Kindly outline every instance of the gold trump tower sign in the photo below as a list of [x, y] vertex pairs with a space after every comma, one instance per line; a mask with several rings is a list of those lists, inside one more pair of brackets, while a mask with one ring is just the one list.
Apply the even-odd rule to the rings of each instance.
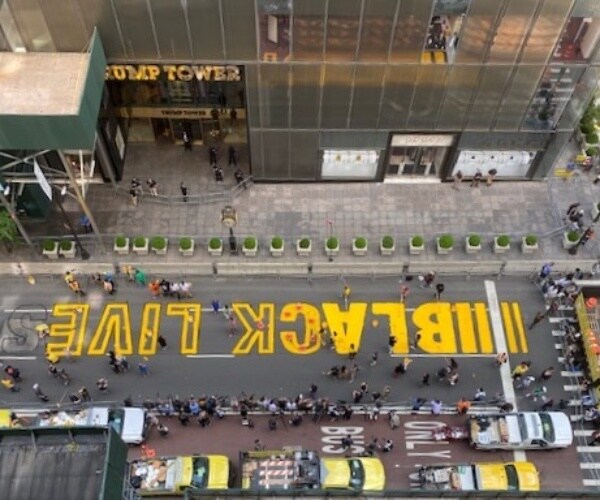
[[117, 64], [107, 65], [105, 78], [108, 80], [113, 80], [122, 81], [126, 80], [137, 81], [156, 81], [163, 75], [170, 81], [191, 81], [195, 79], [199, 81], [241, 81], [241, 75], [240, 67], [233, 65], [175, 65], [131, 64], [123, 65]]

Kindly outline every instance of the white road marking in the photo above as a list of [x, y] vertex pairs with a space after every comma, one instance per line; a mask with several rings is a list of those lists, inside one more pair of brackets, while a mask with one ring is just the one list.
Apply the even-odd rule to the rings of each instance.
[[233, 358], [236, 356], [232, 354], [203, 354], [201, 355], [186, 355], [187, 358], [197, 359], [204, 358]]
[[35, 356], [0, 356], [0, 360], [17, 360], [26, 361], [35, 360], [38, 358]]
[[[402, 358], [406, 357], [415, 358], [431, 358], [437, 356], [434, 354], [414, 354], [411, 352], [404, 354], [391, 354], [390, 357], [395, 358]], [[452, 353], [451, 356], [455, 358], [495, 358], [497, 354], [458, 354]], [[450, 354], [439, 354], [438, 357], [448, 357]]]
[[582, 453], [600, 453], [600, 446], [577, 446], [576, 448], [577, 452]]
[[600, 463], [580, 463], [580, 468], [583, 469], [600, 469]]
[[570, 417], [569, 417], [571, 422], [577, 422], [582, 420], [583, 419], [583, 415], [570, 415]]
[[552, 333], [553, 336], [558, 337], [564, 337], [565, 335], [565, 333], [561, 330], [553, 330]]
[[563, 321], [566, 321], [566, 318], [558, 317], [549, 317], [548, 320], [551, 323], [559, 323]]
[[582, 371], [561, 371], [560, 374], [563, 377], [583, 377], [583, 375], [584, 375]]
[[577, 392], [584, 389], [582, 385], [564, 385], [563, 387], [565, 391], [570, 391]]
[[[498, 353], [504, 352], [508, 353], [507, 345], [497, 293], [494, 281], [488, 280], [484, 282], [486, 293], [489, 313], [491, 321], [492, 331], [496, 347]], [[516, 397], [511, 374], [510, 359], [499, 367], [503, 393], [507, 402], [511, 403], [515, 412], [518, 411]], [[526, 453], [522, 450], [517, 450], [513, 452], [515, 461], [526, 461]]]
[[600, 486], [600, 479], [584, 479], [583, 482], [584, 486]]
[[574, 430], [574, 436], [579, 436], [588, 437], [592, 435], [594, 431], [595, 430], [589, 430], [585, 429], [583, 430]]
[[22, 312], [29, 312], [33, 313], [34, 312], [41, 312], [46, 313], [50, 312], [51, 308], [39, 309], [32, 309], [18, 308], [16, 309], [4, 309], [3, 313], [4, 311], [5, 313]]
[[563, 345], [559, 343], [558, 343], [554, 345], [557, 350], [561, 350], [563, 349]]

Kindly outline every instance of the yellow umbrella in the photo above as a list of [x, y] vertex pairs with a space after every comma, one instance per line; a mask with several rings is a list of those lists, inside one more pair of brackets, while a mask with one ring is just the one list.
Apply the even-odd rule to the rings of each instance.
[[38, 332], [49, 330], [49, 326], [48, 325], [44, 323], [39, 323], [41, 324], [36, 325], [35, 330]]

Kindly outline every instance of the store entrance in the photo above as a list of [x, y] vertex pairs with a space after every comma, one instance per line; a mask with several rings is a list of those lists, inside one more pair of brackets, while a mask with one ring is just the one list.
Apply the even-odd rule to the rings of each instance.
[[172, 143], [173, 137], [171, 125], [170, 120], [166, 119], [158, 118], [151, 119], [155, 139], [156, 143], [161, 144], [167, 144]]
[[201, 145], [203, 142], [203, 136], [201, 122], [200, 120], [188, 119], [183, 119], [181, 120], [171, 120], [171, 124], [175, 143], [180, 145], [183, 144], [183, 135], [185, 131], [194, 145]]
[[391, 152], [387, 175], [414, 176], [424, 177], [433, 176], [438, 176], [442, 165], [446, 157], [447, 148], [441, 147], [392, 147]]

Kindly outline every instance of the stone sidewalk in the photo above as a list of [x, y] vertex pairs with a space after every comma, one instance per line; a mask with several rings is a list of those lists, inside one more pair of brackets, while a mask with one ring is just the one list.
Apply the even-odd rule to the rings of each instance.
[[[238, 223], [234, 230], [239, 246], [246, 235], [259, 239], [259, 255], [253, 259], [238, 255], [209, 256], [206, 247], [210, 237], [228, 237], [228, 229], [221, 224], [220, 213], [226, 200], [213, 204], [184, 203], [179, 192], [180, 181], [187, 183], [191, 194], [221, 193], [234, 187], [233, 168], [226, 165], [226, 151], [220, 151], [220, 161], [225, 173], [225, 183], [215, 183], [205, 147], [187, 153], [180, 147], [130, 144], [128, 149], [123, 188], [134, 175], [143, 181], [150, 176], [158, 181], [161, 198], [144, 197], [138, 207], [133, 206], [125, 189], [116, 190], [109, 184], [90, 186], [87, 199], [105, 241], [106, 252], [102, 251], [93, 235], [81, 235], [85, 245], [92, 255], [92, 261], [110, 263], [118, 259], [112, 254], [113, 236], [167, 236], [170, 242], [167, 256], [126, 256], [118, 260], [149, 265], [195, 268], [200, 272], [211, 271], [212, 263], [241, 272], [245, 269], [272, 267], [306, 269], [309, 261], [319, 269], [330, 267], [381, 269], [403, 265], [449, 268], [496, 268], [505, 262], [529, 269], [546, 260], [560, 261], [568, 268], [574, 260], [562, 247], [562, 219], [570, 203], [580, 202], [586, 213], [586, 224], [591, 224], [591, 208], [598, 200], [597, 186], [592, 183], [593, 175], [578, 171], [569, 181], [553, 177], [545, 182], [495, 182], [493, 186], [472, 188], [465, 182], [457, 192], [450, 183], [404, 184], [376, 183], [304, 183], [256, 184], [243, 191], [232, 202], [238, 213]], [[44, 223], [27, 222], [26, 229], [39, 243], [46, 236], [68, 236], [68, 230], [57, 211]], [[595, 238], [579, 251], [576, 261], [588, 266], [597, 260], [598, 244]], [[522, 255], [520, 248], [521, 236], [535, 233], [540, 239], [540, 250], [534, 255]], [[453, 234], [455, 241], [454, 251], [448, 255], [437, 255], [435, 237], [445, 233]], [[43, 259], [30, 249], [1, 256], [4, 262], [18, 261], [43, 263]], [[510, 252], [502, 255], [493, 254], [492, 246], [493, 237], [503, 233], [510, 235], [512, 240]], [[467, 255], [464, 248], [465, 237], [473, 232], [482, 236], [483, 251], [476, 255]], [[341, 241], [341, 253], [330, 263], [324, 251], [324, 241], [331, 233]], [[178, 250], [178, 239], [184, 236], [194, 237], [197, 251], [193, 257], [180, 257]], [[427, 248], [422, 256], [408, 256], [408, 240], [415, 235], [423, 235]], [[351, 251], [351, 240], [359, 235], [368, 238], [369, 251], [366, 257], [354, 257]], [[286, 242], [285, 255], [280, 258], [271, 257], [268, 249], [272, 236], [282, 236]], [[385, 235], [393, 236], [396, 243], [396, 253], [390, 257], [380, 256], [379, 239]], [[312, 238], [313, 250], [310, 258], [296, 256], [295, 241], [303, 237]], [[70, 218], [76, 227], [82, 213], [75, 201], [67, 199], [64, 204]], [[240, 147], [241, 167], [247, 171], [246, 151]], [[564, 153], [564, 163], [574, 156], [575, 152], [567, 149]]]

